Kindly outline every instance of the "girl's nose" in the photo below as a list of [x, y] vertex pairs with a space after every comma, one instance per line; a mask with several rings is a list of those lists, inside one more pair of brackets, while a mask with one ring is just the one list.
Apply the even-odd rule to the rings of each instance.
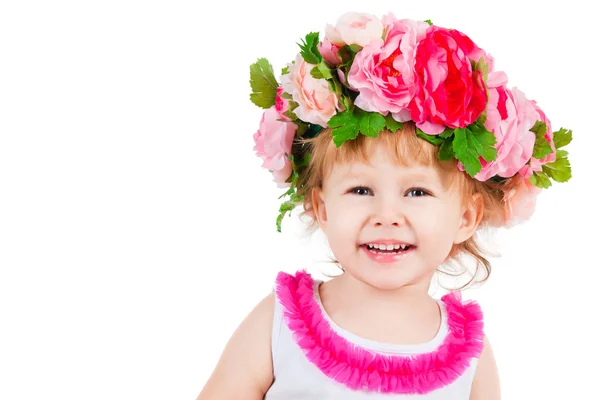
[[400, 207], [400, 202], [397, 198], [393, 199], [381, 199], [377, 202], [373, 220], [376, 227], [377, 226], [400, 226], [406, 223], [406, 218]]

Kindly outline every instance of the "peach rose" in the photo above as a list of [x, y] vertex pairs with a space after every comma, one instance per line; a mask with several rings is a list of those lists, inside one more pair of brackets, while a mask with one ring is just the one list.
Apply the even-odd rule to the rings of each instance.
[[352, 12], [348, 12], [340, 17], [335, 26], [327, 25], [326, 30], [326, 38], [332, 43], [339, 46], [354, 44], [364, 47], [372, 41], [382, 36], [383, 32], [383, 23], [376, 17], [370, 14]]
[[293, 111], [301, 120], [307, 122], [319, 125], [326, 128], [328, 120], [336, 113], [339, 108], [339, 100], [337, 95], [331, 91], [329, 84], [325, 79], [317, 79], [311, 76], [310, 71], [316, 66], [306, 62], [299, 53], [297, 55], [294, 63], [288, 64], [289, 69], [289, 73], [281, 76], [281, 84], [286, 93], [289, 93], [298, 105]]

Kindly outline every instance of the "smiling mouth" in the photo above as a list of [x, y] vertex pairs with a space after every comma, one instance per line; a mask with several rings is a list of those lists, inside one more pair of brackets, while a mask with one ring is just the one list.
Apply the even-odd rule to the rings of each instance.
[[417, 247], [409, 244], [405, 244], [387, 245], [385, 246], [368, 244], [364, 244], [360, 246], [363, 247], [370, 252], [376, 254], [400, 254], [406, 252]]

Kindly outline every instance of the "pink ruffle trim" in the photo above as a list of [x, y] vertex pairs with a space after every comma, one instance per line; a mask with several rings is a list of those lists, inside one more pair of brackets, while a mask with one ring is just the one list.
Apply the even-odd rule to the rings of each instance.
[[304, 352], [308, 360], [329, 377], [354, 390], [363, 390], [403, 394], [424, 394], [452, 383], [469, 367], [471, 358], [479, 357], [483, 348], [483, 316], [480, 306], [474, 301], [462, 303], [460, 292], [452, 292], [441, 297], [447, 309], [448, 333], [441, 345], [433, 352], [408, 356], [384, 354], [359, 347], [342, 337], [331, 328], [314, 296], [314, 279], [305, 271], [301, 270], [296, 272], [295, 276], [282, 272], [278, 274], [276, 282], [276, 294], [284, 309], [284, 319], [296, 342]]

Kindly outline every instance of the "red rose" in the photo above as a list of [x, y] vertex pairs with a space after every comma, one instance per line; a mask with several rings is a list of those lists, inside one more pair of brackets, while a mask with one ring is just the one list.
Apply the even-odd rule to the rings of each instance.
[[452, 128], [465, 127], [474, 122], [486, 108], [486, 88], [481, 71], [472, 71], [471, 60], [477, 62], [482, 55], [491, 68], [491, 59], [465, 35], [458, 31], [433, 26], [428, 29], [426, 37], [417, 46], [415, 57], [415, 83], [417, 87], [416, 94], [409, 106], [411, 113], [411, 118], [421, 130], [429, 134], [440, 134], [447, 126]]

